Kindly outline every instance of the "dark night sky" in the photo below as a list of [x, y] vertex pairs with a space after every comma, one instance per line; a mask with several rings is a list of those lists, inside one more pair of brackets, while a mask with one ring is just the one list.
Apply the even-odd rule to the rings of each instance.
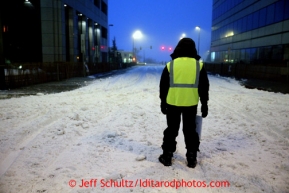
[[[169, 61], [171, 52], [167, 49], [164, 51], [161, 50], [161, 46], [170, 47], [174, 49], [183, 33], [188, 37], [192, 38], [198, 46], [198, 32], [195, 28], [196, 26], [200, 26], [200, 55], [204, 61], [207, 57], [206, 54], [210, 48], [212, 15], [212, 0], [121, 0], [108, 0], [108, 23], [114, 26], [109, 27], [110, 45], [112, 45], [112, 39], [116, 37], [116, 44], [119, 50], [132, 51], [133, 43], [132, 35], [136, 30], [140, 30], [144, 38], [135, 40], [135, 47], [139, 49], [141, 47], [143, 48], [139, 54], [143, 56], [156, 59], [158, 61]], [[153, 49], [149, 49], [151, 45]]]

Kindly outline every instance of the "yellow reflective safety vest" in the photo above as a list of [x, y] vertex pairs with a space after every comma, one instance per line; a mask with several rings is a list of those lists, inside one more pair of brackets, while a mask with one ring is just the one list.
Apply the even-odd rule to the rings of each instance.
[[198, 88], [200, 71], [203, 67], [203, 63], [198, 61], [195, 58], [181, 57], [167, 63], [167, 68], [169, 72], [170, 78], [170, 85], [168, 93], [166, 100], [168, 105], [181, 106], [193, 106], [198, 104], [199, 100]]

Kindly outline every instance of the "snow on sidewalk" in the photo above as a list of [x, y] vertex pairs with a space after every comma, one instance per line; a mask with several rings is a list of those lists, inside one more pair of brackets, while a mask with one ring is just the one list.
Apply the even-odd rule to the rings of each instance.
[[[287, 95], [243, 88], [235, 80], [210, 76], [210, 90], [209, 115], [203, 122], [202, 139], [198, 156], [198, 164], [195, 169], [191, 169], [186, 166], [185, 152], [182, 129], [179, 133], [177, 150], [171, 167], [165, 167], [158, 162], [158, 157], [162, 152], [160, 147], [166, 123], [165, 116], [160, 113], [158, 93], [160, 76], [164, 66], [143, 66], [131, 68], [125, 74], [96, 80], [87, 86], [73, 91], [40, 96], [31, 96], [0, 100], [0, 192], [125, 192], [289, 192], [288, 180], [289, 176], [289, 99]], [[223, 187], [176, 187], [181, 181], [183, 186], [199, 186], [208, 185], [213, 181], [212, 185]], [[114, 180], [124, 187], [109, 188], [113, 183], [110, 179]], [[163, 187], [139, 187], [154, 185]], [[84, 181], [86, 187], [80, 187]], [[229, 187], [225, 182], [230, 182]]]

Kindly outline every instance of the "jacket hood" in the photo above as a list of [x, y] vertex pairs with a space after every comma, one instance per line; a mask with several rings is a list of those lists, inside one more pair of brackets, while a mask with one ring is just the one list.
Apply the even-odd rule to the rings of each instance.
[[179, 57], [185, 57], [196, 58], [194, 59], [199, 60], [201, 58], [197, 53], [195, 42], [190, 38], [182, 38], [178, 43], [175, 49], [174, 48], [174, 52], [170, 55], [173, 60]]

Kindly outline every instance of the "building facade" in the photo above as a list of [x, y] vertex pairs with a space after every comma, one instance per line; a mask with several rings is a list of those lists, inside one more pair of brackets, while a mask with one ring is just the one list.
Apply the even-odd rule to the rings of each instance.
[[108, 54], [108, 0], [16, 0], [10, 1], [1, 1], [1, 17], [4, 55], [6, 63], [21, 62], [83, 62], [83, 61], [96, 63], [101, 62], [107, 62]]
[[209, 62], [216, 63], [238, 63], [276, 65], [285, 65], [289, 59], [289, 0], [213, 0], [212, 30], [211, 43]]
[[121, 54], [122, 62], [123, 63], [129, 63], [136, 62], [133, 56], [133, 52], [129, 51], [119, 50], [120, 56]]

